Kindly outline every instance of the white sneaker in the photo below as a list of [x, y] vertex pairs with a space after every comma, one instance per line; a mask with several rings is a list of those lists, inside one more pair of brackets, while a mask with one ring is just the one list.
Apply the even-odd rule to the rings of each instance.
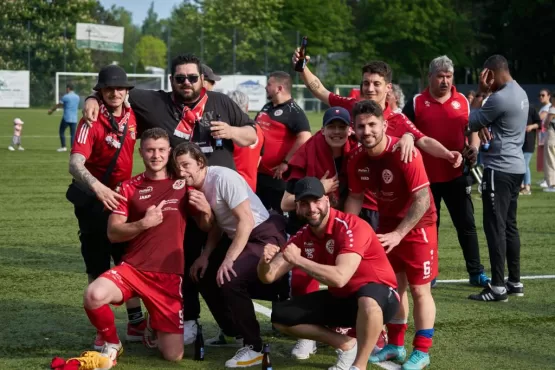
[[210, 346], [233, 347], [243, 347], [243, 338], [239, 337], [232, 337], [226, 336], [220, 328], [218, 333], [215, 337], [205, 340], [205, 345]]
[[57, 152], [66, 152], [67, 150], [67, 148], [65, 147], [60, 147], [62, 148], [59, 148], [58, 147]]
[[263, 353], [254, 351], [252, 346], [245, 346], [237, 351], [236, 353], [230, 360], [226, 361], [225, 366], [227, 368], [233, 368], [248, 367], [262, 364]]
[[542, 190], [545, 192], [549, 192], [547, 193], [555, 192], [555, 187], [551, 186], [553, 187], [547, 187]]
[[24, 148], [20, 146], [18, 148], [19, 151], [24, 151]]
[[116, 361], [118, 357], [122, 355], [123, 353], [123, 347], [121, 341], [117, 344], [106, 342], [102, 349], [101, 354], [105, 355], [111, 359], [112, 361]]
[[184, 333], [183, 335], [184, 345], [189, 345], [195, 342], [196, 339], [198, 326], [197, 325], [196, 320], [189, 320], [184, 322]]
[[336, 349], [337, 355], [338, 355], [336, 364], [328, 368], [328, 370], [349, 370], [353, 364], [355, 360], [358, 348], [357, 341], [355, 344], [350, 350], [345, 351], [339, 350], [341, 349]]
[[539, 183], [539, 186], [542, 188], [547, 188], [548, 186], [547, 182], [545, 181], [547, 180], [543, 180], [543, 181]]
[[15, 148], [13, 146], [9, 146], [8, 149], [10, 151], [15, 151]]
[[351, 370], [360, 370], [358, 367], [352, 366], [348, 369]]
[[309, 359], [310, 355], [315, 354], [317, 350], [317, 346], [315, 341], [311, 340], [303, 339], [299, 339], [296, 343], [294, 347], [291, 352], [292, 357], [298, 360], [302, 360]]

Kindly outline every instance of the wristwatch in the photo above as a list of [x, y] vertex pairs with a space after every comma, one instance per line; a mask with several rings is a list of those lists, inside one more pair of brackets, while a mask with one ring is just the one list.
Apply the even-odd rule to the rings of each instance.
[[285, 164], [288, 165], [288, 160], [284, 159], [280, 162]]

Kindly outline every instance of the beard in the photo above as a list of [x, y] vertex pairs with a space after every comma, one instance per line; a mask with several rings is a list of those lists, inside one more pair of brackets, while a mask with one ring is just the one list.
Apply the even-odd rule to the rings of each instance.
[[202, 88], [203, 87], [199, 87], [197, 90], [195, 86], [190, 87], [191, 90], [186, 91], [182, 90], [184, 89], [178, 85], [176, 85], [172, 83], [172, 88], [175, 93], [182, 99], [184, 103], [194, 103], [199, 98]]
[[384, 137], [384, 132], [382, 132], [381, 135], [377, 136], [376, 137], [375, 135], [376, 139], [373, 143], [367, 143], [364, 139], [359, 141], [363, 147], [364, 147], [367, 149], [372, 149], [381, 143]]
[[310, 219], [305, 216], [301, 216], [302, 221], [306, 221], [306, 223], [312, 227], [319, 227], [322, 223], [324, 219], [327, 215], [328, 214], [328, 210], [322, 210], [318, 219]]

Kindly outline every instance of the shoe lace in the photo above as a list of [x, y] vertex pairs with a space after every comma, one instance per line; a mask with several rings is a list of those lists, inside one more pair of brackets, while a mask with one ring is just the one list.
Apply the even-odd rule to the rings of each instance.
[[414, 351], [411, 355], [408, 361], [414, 364], [416, 364], [425, 358], [426, 354], [420, 351]]
[[245, 356], [249, 353], [249, 351], [253, 349], [253, 346], [247, 346], [240, 348], [233, 357], [233, 359], [238, 360]]

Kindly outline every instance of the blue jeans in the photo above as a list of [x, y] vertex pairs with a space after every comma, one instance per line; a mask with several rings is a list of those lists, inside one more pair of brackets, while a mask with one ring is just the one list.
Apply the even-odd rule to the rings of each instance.
[[525, 164], [526, 170], [523, 182], [523, 185], [531, 185], [531, 179], [530, 162], [533, 155], [533, 153], [524, 152], [523, 155], [524, 153]]
[[71, 144], [72, 147], [74, 141], [77, 124], [76, 122], [66, 122], [63, 118], [60, 123], [59, 130], [59, 134], [61, 143], [61, 147], [64, 148], [66, 147], [66, 143], [65, 132], [68, 126], [70, 128]]

